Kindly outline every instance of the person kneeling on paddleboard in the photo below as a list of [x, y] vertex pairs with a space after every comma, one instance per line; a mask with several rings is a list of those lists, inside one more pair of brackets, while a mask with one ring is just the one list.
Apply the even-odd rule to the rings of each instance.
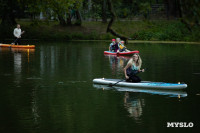
[[142, 60], [139, 55], [140, 54], [137, 53], [133, 54], [132, 58], [129, 60], [125, 68], [124, 67], [124, 71], [125, 77], [127, 82], [141, 82], [141, 79], [136, 75], [140, 72], [144, 72], [144, 69], [140, 70], [142, 69], [140, 69], [142, 64]]
[[124, 45], [124, 41], [121, 41], [118, 45], [119, 49], [118, 52], [129, 52], [129, 51]]
[[114, 53], [115, 49], [115, 39], [112, 39], [112, 42], [109, 47], [109, 51], [113, 51]]

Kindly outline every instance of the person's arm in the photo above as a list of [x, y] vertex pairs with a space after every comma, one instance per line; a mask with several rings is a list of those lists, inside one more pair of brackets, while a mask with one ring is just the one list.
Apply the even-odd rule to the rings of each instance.
[[21, 35], [25, 33], [25, 31], [23, 31], [22, 30]]
[[120, 48], [120, 43], [118, 43], [118, 48]]
[[109, 51], [111, 51], [111, 48], [113, 44], [111, 43], [109, 46]]
[[21, 38], [21, 35], [24, 34], [25, 30], [24, 32], [23, 30], [18, 38]]
[[130, 62], [129, 65], [128, 63], [124, 69], [125, 78], [128, 79], [129, 77], [127, 75], [126, 70], [131, 66]]
[[145, 70], [144, 69], [140, 70], [142, 69], [137, 70], [140, 72], [144, 72]]

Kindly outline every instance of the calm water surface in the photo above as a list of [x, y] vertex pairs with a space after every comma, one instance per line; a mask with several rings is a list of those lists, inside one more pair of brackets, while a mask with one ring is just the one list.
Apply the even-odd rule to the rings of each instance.
[[[184, 82], [188, 84], [188, 88], [184, 91], [173, 92], [169, 91], [165, 92], [155, 92], [152, 90], [136, 90], [125, 88], [109, 88], [106, 86], [99, 86], [93, 85], [92, 80], [95, 78], [123, 78], [123, 69], [130, 57], [105, 56], [102, 52], [108, 48], [107, 42], [68, 42], [66, 43], [41, 43], [37, 45], [35, 50], [7, 49], [0, 48], [0, 133], [84, 133], [131, 133], [135, 132], [140, 133], [181, 132], [193, 132], [200, 127], [200, 107], [200, 89], [199, 85], [200, 79], [200, 45], [172, 44], [129, 44], [129, 49], [138, 49], [143, 60], [143, 68], [146, 68], [146, 72], [139, 75], [143, 80], [152, 81], [175, 82]], [[167, 128], [167, 122], [193, 122], [194, 128]]]

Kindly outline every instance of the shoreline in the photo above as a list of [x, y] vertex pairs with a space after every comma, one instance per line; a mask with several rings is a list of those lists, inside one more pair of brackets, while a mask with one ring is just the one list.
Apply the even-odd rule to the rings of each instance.
[[[139, 40], [129, 40], [128, 42], [129, 44], [132, 43], [130, 44], [137, 43], [152, 43], [159, 44], [157, 43], [164, 44], [200, 44], [200, 42], [193, 42], [179, 41], [153, 41]], [[80, 42], [82, 41], [87, 42], [100, 42], [100, 41], [104, 42], [102, 41], [106, 42], [110, 42], [110, 40], [68, 40], [72, 42], [74, 41], [75, 43], [75, 41]]]
[[[124, 21], [119, 23], [118, 21], [114, 23], [113, 28], [116, 32], [133, 39], [134, 40], [129, 40], [129, 43], [179, 43], [200, 44], [200, 27], [192, 27], [192, 31], [188, 31], [184, 24], [177, 20], [170, 21], [151, 21], [145, 22], [147, 21], [129, 22]], [[29, 41], [68, 41], [91, 41], [91, 40], [95, 41], [110, 40], [116, 37], [111, 34], [106, 32], [107, 30], [107, 25], [100, 22], [83, 22], [81, 26], [67, 26], [63, 27], [59, 25], [55, 22], [51, 22], [48, 24], [41, 22], [37, 25], [31, 26], [31, 22], [23, 21], [18, 21], [22, 26], [22, 30], [28, 31], [23, 35], [23, 39]], [[7, 41], [13, 41], [13, 27], [3, 29], [2, 27], [2, 31], [0, 34], [0, 42]]]
[[[128, 42], [129, 44], [138, 43], [147, 43], [162, 44], [198, 44], [196, 45], [200, 44], [200, 42], [195, 42], [179, 41], [156, 41], [140, 40], [129, 40]], [[110, 40], [68, 40], [62, 39], [64, 40], [56, 40], [53, 42], [61, 42], [65, 41], [72, 42], [110, 42]], [[33, 41], [48, 42], [52, 42], [51, 38], [50, 40], [36, 39], [21, 39], [21, 41]], [[11, 41], [14, 39], [5, 39], [5, 41]]]

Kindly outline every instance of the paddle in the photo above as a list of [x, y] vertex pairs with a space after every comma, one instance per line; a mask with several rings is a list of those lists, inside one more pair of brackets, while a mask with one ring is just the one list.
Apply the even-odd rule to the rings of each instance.
[[[26, 32], [24, 31], [22, 31], [20, 35], [20, 36]], [[14, 41], [15, 42], [16, 42], [18, 38]], [[12, 46], [14, 43], [11, 43]]]
[[113, 84], [110, 84], [107, 86], [112, 87], [120, 82], [124, 81], [124, 79], [120, 80]]
[[[113, 84], [110, 84], [107, 86], [112, 87], [120, 82], [124, 81], [126, 79], [121, 79], [123, 80], [120, 80]], [[146, 68], [143, 70], [146, 71]]]

